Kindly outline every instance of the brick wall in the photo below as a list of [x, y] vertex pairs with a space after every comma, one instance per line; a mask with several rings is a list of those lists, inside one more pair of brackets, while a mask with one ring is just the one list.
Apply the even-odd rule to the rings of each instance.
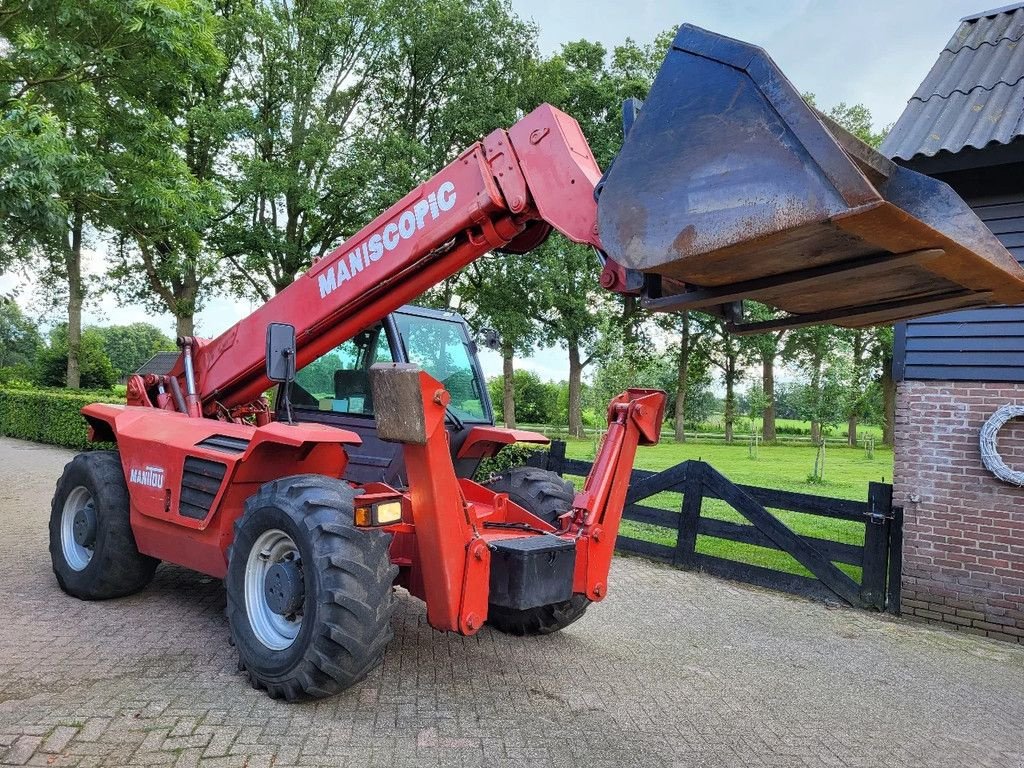
[[[1008, 403], [1024, 404], [1024, 384], [906, 381], [899, 383], [897, 395], [894, 503], [905, 508], [902, 596], [902, 609], [905, 616], [1024, 644], [1024, 490], [997, 480], [981, 464], [979, 440], [980, 427], [998, 406]], [[998, 450], [1010, 468], [1024, 470], [1024, 419], [1009, 422], [999, 433]]]

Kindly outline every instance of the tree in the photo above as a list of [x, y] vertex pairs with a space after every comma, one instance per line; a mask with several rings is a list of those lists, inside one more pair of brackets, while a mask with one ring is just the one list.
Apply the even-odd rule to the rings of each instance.
[[[535, 251], [542, 289], [540, 318], [543, 340], [567, 348], [569, 366], [568, 419], [569, 433], [574, 436], [583, 435], [582, 397], [582, 377], [585, 367], [595, 360], [599, 335], [596, 330], [607, 326], [616, 315], [611, 299], [598, 286], [600, 266], [590, 249], [573, 243], [556, 234]], [[607, 50], [599, 44], [580, 41], [564, 45], [559, 54], [537, 64], [528, 81], [524, 101], [533, 104], [546, 101], [569, 112], [579, 121], [599, 164], [606, 167], [622, 142], [618, 105], [619, 88], [606, 67]]]
[[102, 339], [104, 352], [109, 359], [118, 378], [123, 378], [132, 373], [158, 352], [167, 351], [174, 352], [177, 348], [175, 342], [153, 325], [142, 322], [93, 328]]
[[867, 344], [867, 355], [877, 387], [881, 390], [882, 404], [883, 443], [891, 447], [894, 443], [896, 385], [893, 375], [893, 326], [881, 326], [870, 329]]
[[[537, 374], [526, 370], [517, 370], [514, 374], [515, 380], [516, 404], [518, 416], [523, 422], [535, 424], [553, 424], [557, 419], [558, 386], [542, 380]], [[488, 389], [497, 412], [496, 417], [502, 417], [502, 396], [505, 390], [505, 383], [502, 376], [497, 376], [488, 381]]]
[[324, 255], [359, 218], [358, 194], [373, 181], [353, 169], [352, 136], [357, 132], [362, 99], [390, 40], [389, 23], [397, 11], [389, 0], [312, 0], [298, 4], [285, 0], [267, 0], [258, 4], [252, 34], [238, 70], [239, 95], [251, 116], [234, 145], [231, 193], [236, 203], [218, 236], [218, 244], [231, 268], [236, 287], [265, 300], [288, 285], [314, 259]]
[[4, 367], [29, 364], [35, 357], [43, 343], [36, 324], [26, 317], [13, 299], [0, 295], [0, 368]]
[[[81, 313], [86, 291], [81, 258], [89, 238], [118, 218], [118, 197], [112, 193], [110, 160], [131, 137], [125, 130], [136, 118], [202, 70], [215, 55], [208, 10], [203, 3], [182, 4], [173, 0], [98, 0], [84, 4], [73, 0], [43, 0], [31, 3], [15, 2], [0, 15], [0, 36], [9, 43], [6, 55], [0, 58], [0, 100], [3, 104], [1, 134], [14, 136], [15, 171], [0, 175], [2, 215], [10, 228], [3, 249], [8, 253], [44, 253], [43, 263], [51, 278], [65, 286], [68, 312], [66, 385], [73, 388], [80, 385]], [[18, 190], [28, 190], [33, 201], [44, 195], [48, 198], [39, 213], [9, 202]]]
[[856, 448], [858, 422], [868, 412], [871, 389], [868, 373], [867, 347], [870, 331], [863, 329], [851, 329], [844, 332], [846, 343], [849, 350], [848, 382], [843, 404], [847, 422], [848, 445]]
[[495, 398], [496, 403], [500, 401], [502, 418], [506, 427], [515, 428], [517, 421], [517, 405], [519, 378], [514, 368], [514, 354], [528, 352], [539, 335], [539, 325], [536, 317], [539, 310], [538, 299], [542, 294], [541, 286], [537, 283], [538, 273], [530, 257], [498, 254], [478, 259], [465, 271], [465, 279], [458, 284], [460, 296], [467, 297], [467, 314], [471, 323], [477, 328], [490, 327], [499, 333], [501, 340], [500, 350], [503, 361], [503, 375], [499, 377], [503, 387], [500, 398]]
[[889, 125], [878, 131], [874, 129], [872, 112], [862, 104], [849, 105], [844, 102], [838, 104], [825, 111], [818, 107], [815, 93], [804, 93], [803, 98], [811, 107], [822, 112], [826, 116], [865, 143], [876, 148], [883, 142], [890, 129]]
[[744, 367], [749, 350], [738, 337], [730, 333], [721, 319], [710, 315], [700, 314], [698, 321], [703, 328], [707, 338], [707, 355], [711, 366], [718, 369], [725, 392], [723, 421], [726, 442], [731, 443], [733, 439], [736, 410], [736, 389], [744, 377]]
[[834, 423], [843, 418], [843, 398], [848, 389], [848, 379], [845, 340], [834, 326], [822, 325], [792, 330], [787, 337], [784, 355], [799, 366], [807, 379], [800, 416], [811, 421], [811, 440], [816, 444], [821, 441], [823, 425]]
[[[369, 215], [384, 209], [480, 137], [519, 118], [521, 83], [536, 56], [535, 28], [518, 19], [504, 0], [430, 0], [417, 3], [415, 13], [396, 14], [391, 28], [395, 40], [382, 54], [379, 74], [368, 83], [366, 102], [374, 116], [371, 134], [360, 142], [360, 150], [374, 158], [371, 165], [373, 178], [365, 205]], [[514, 354], [528, 351], [537, 335], [534, 269], [528, 257], [495, 254], [476, 261], [464, 274], [445, 281], [438, 292], [440, 302], [447, 306], [455, 293], [462, 299], [462, 310], [477, 327], [494, 327], [502, 338], [503, 374], [502, 413], [506, 426], [516, 426], [516, 387], [521, 378], [514, 374]]]
[[123, 132], [129, 140], [117, 157], [113, 181], [125, 204], [118, 208], [126, 215], [113, 226], [118, 231], [114, 260], [108, 273], [119, 296], [142, 303], [155, 312], [168, 312], [175, 317], [177, 337], [193, 336], [195, 314], [218, 273], [217, 231], [227, 214], [226, 186], [230, 167], [223, 160], [232, 139], [245, 124], [250, 114], [236, 96], [238, 67], [251, 39], [257, 16], [254, 0], [214, 0], [217, 56], [182, 88], [160, 103], [151, 104], [146, 112], [134, 115], [135, 128]]
[[[772, 443], [776, 441], [775, 366], [779, 357], [783, 352], [786, 329], [746, 337], [741, 343], [761, 365], [761, 384], [758, 405], [762, 418], [762, 434], [765, 442]], [[762, 321], [777, 317], [778, 313], [766, 306], [755, 302], [748, 302], [744, 309], [750, 319]]]
[[[79, 353], [80, 386], [95, 389], [107, 389], [116, 382], [117, 376], [111, 363], [104, 351], [104, 339], [97, 329], [87, 328], [82, 332]], [[66, 325], [60, 324], [51, 331], [48, 346], [40, 349], [34, 364], [36, 382], [41, 385], [57, 387], [66, 386], [68, 348], [68, 330]]]
[[544, 263], [543, 274], [543, 310], [539, 317], [541, 325], [541, 338], [548, 343], [563, 345], [567, 349], [568, 364], [568, 432], [575, 437], [583, 437], [583, 397], [582, 378], [584, 369], [597, 358], [599, 342], [607, 332], [612, 312], [610, 301], [598, 291], [596, 260], [590, 250], [571, 243], [560, 237], [552, 237], [539, 251]]
[[685, 424], [691, 417], [692, 393], [707, 386], [707, 369], [709, 364], [704, 333], [707, 329], [706, 325], [696, 321], [688, 311], [677, 313], [667, 313], [656, 316], [656, 325], [661, 329], [677, 337], [669, 350], [675, 361], [675, 374], [672, 380], [665, 382], [665, 390], [669, 393], [668, 412], [672, 414], [675, 442], [685, 442]]

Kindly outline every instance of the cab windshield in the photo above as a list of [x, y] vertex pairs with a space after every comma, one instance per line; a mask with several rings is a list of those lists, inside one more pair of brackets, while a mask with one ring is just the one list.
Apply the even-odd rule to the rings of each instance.
[[[378, 323], [363, 331], [299, 370], [292, 389], [292, 405], [299, 411], [325, 411], [363, 417], [374, 417], [374, 406], [370, 381], [370, 369], [375, 363], [392, 362], [395, 358], [383, 324]], [[393, 317], [408, 361], [418, 366], [442, 383], [451, 395], [450, 409], [460, 421], [489, 423], [482, 396], [482, 383], [473, 364], [474, 359], [462, 323], [410, 314], [396, 313]]]

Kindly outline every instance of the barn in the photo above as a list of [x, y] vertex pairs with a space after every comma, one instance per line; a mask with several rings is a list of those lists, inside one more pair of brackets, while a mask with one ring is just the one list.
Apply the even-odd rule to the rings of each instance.
[[[895, 331], [894, 374], [896, 382], [894, 502], [905, 507], [902, 607], [904, 615], [1010, 641], [1024, 643], [1024, 487], [998, 479], [983, 463], [978, 439], [983, 426], [1002, 405], [1024, 405], [1024, 305], [959, 311], [899, 324]], [[947, 182], [961, 195], [1014, 256], [1024, 264], [1024, 2], [964, 18], [882, 145], [882, 152], [904, 166]], [[1016, 418], [998, 430], [997, 451], [1010, 469], [1024, 470], [1024, 419]]]

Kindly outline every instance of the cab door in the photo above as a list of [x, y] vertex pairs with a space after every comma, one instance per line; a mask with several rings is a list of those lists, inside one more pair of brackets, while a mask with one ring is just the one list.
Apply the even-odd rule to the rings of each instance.
[[351, 430], [359, 434], [363, 441], [361, 445], [348, 447], [349, 460], [344, 479], [357, 483], [378, 481], [400, 486], [404, 483], [401, 445], [380, 440], [377, 435], [372, 392], [369, 381], [369, 370], [374, 363], [400, 361], [389, 319], [364, 330], [298, 371], [292, 387], [292, 401], [293, 415], [296, 421], [327, 424]]

